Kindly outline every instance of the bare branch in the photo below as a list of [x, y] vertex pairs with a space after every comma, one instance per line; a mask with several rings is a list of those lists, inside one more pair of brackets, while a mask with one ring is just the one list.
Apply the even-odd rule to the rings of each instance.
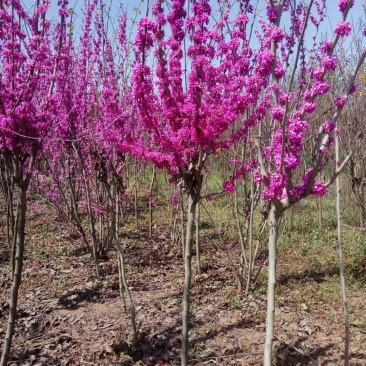
[[336, 179], [344, 169], [347, 164], [352, 156], [354, 152], [352, 149], [345, 159], [338, 169], [336, 171], [330, 180], [326, 183], [326, 187], [328, 188], [331, 184], [333, 184]]

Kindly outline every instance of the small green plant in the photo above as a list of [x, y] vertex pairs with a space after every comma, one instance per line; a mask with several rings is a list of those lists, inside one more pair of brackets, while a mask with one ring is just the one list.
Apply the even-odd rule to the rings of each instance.
[[246, 302], [245, 299], [241, 299], [239, 296], [235, 296], [231, 298], [230, 305], [232, 308], [236, 308], [241, 309], [245, 306]]

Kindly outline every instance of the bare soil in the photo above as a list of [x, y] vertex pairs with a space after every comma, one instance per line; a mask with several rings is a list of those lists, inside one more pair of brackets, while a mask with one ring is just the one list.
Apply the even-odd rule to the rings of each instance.
[[[136, 308], [139, 335], [137, 344], [131, 345], [129, 312], [124, 313], [119, 298], [117, 263], [114, 252], [109, 252], [109, 258], [101, 263], [102, 280], [97, 281], [89, 253], [80, 247], [76, 239], [42, 224], [41, 218], [30, 215], [27, 231], [26, 257], [18, 309], [18, 319], [12, 349], [10, 365], [180, 365], [181, 304], [183, 277], [183, 267], [178, 248], [172, 248], [168, 227], [155, 227], [153, 240], [148, 238], [146, 230], [131, 230], [124, 233], [123, 238], [130, 287]], [[237, 293], [230, 267], [226, 264], [223, 253], [213, 246], [209, 237], [204, 237], [202, 245], [203, 259], [203, 275], [193, 274], [190, 343], [190, 365], [261, 365], [265, 328], [266, 299], [264, 282], [257, 285], [249, 296]], [[273, 365], [343, 365], [344, 340], [343, 309], [338, 274], [311, 270], [306, 256], [280, 250], [274, 355]], [[365, 291], [355, 283], [349, 287], [351, 322], [351, 365], [366, 365]], [[5, 244], [5, 227], [0, 223], [0, 349], [5, 333], [10, 289], [9, 274], [9, 253]]]

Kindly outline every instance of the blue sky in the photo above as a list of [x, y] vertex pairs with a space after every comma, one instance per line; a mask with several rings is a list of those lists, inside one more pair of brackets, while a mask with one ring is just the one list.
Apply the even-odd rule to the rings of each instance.
[[[136, 32], [137, 22], [141, 17], [145, 15], [147, 2], [151, 4], [155, 0], [122, 0], [124, 8], [128, 13], [128, 34], [133, 41]], [[321, 33], [317, 36], [323, 38], [326, 32], [328, 40], [333, 33], [332, 30], [340, 19], [341, 15], [338, 9], [338, 0], [327, 0], [327, 18], [322, 25]], [[364, 28], [366, 25], [366, 16], [364, 6], [366, 0], [355, 0], [355, 4], [348, 16], [347, 20], [355, 24], [363, 23]], [[77, 35], [81, 35], [81, 25], [85, 10], [84, 0], [69, 0], [69, 8], [74, 8], [75, 32]], [[111, 20], [109, 26], [109, 33], [113, 36], [113, 30], [117, 25], [116, 19], [120, 13], [119, 5], [121, 0], [103, 0], [106, 9], [110, 9]], [[265, 10], [266, 0], [252, 0], [253, 5], [258, 4], [259, 14], [265, 16]], [[51, 9], [50, 16], [56, 22], [58, 18], [57, 13], [57, 0], [51, 0]], [[22, 0], [24, 6], [30, 10], [34, 7], [35, 0]], [[346, 39], [344, 45], [346, 53], [350, 46], [354, 44], [352, 35]], [[217, 0], [211, 0], [214, 15], [218, 11]], [[310, 28], [307, 32], [307, 36], [310, 37], [315, 34], [315, 28], [312, 24]], [[362, 43], [362, 47], [366, 47], [366, 37], [363, 37]], [[281, 25], [287, 28], [291, 25], [286, 24], [285, 18]], [[310, 45], [313, 42], [309, 39], [304, 41]]]
[[[125, 9], [127, 9], [129, 17], [129, 27], [135, 27], [131, 22], [135, 19], [139, 19], [143, 14], [145, 16], [147, 0], [139, 1], [141, 0], [122, 0]], [[340, 13], [337, 6], [338, 0], [328, 0], [327, 10], [328, 16], [326, 21], [328, 30], [332, 29], [339, 20], [340, 18]], [[348, 16], [348, 21], [356, 22], [363, 18], [364, 24], [366, 17], [364, 7], [365, 0], [355, 0], [355, 4]], [[69, 0], [69, 8], [73, 8], [75, 13], [81, 21], [85, 9], [84, 0]], [[114, 18], [119, 12], [118, 6], [121, 0], [103, 0], [107, 8], [111, 6], [111, 14]], [[57, 0], [51, 0], [51, 16], [57, 18]], [[253, 0], [253, 4], [258, 3], [258, 9], [265, 9], [266, 0]], [[31, 8], [34, 2], [30, 0], [23, 0], [23, 4], [28, 8]], [[214, 12], [218, 5], [215, 6], [216, 1], [212, 1]], [[136, 14], [136, 10], [140, 10], [142, 14]], [[150, 0], [150, 4], [154, 1]]]

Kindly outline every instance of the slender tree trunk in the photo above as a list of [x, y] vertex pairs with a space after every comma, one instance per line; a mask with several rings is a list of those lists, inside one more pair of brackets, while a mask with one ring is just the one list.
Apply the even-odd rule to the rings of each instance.
[[272, 366], [272, 348], [274, 336], [275, 305], [276, 276], [277, 254], [277, 242], [279, 226], [279, 222], [280, 214], [277, 210], [273, 202], [269, 215], [269, 222], [270, 228], [268, 248], [269, 248], [269, 256], [268, 279], [267, 306], [266, 333], [265, 345], [264, 354], [264, 366]]
[[[108, 182], [104, 182], [106, 189], [108, 198], [110, 218], [111, 222], [111, 227], [112, 235], [115, 245], [117, 252], [118, 259], [119, 277], [120, 280], [123, 284], [125, 291], [125, 293], [129, 303], [131, 314], [132, 336], [134, 345], [136, 343], [137, 339], [136, 314], [135, 306], [129, 288], [125, 269], [123, 251], [122, 247], [119, 241], [118, 235], [116, 229], [116, 216], [110, 186]], [[121, 299], [122, 305], [125, 306], [123, 292], [120, 288]]]
[[137, 204], [138, 198], [138, 181], [137, 166], [137, 162], [135, 162], [134, 179], [135, 177], [134, 195], [134, 208], [135, 224], [135, 228], [138, 229], [138, 208]]
[[26, 209], [26, 184], [22, 182], [19, 186], [18, 198], [16, 226], [15, 230], [16, 234], [16, 252], [14, 260], [15, 261], [13, 281], [12, 280], [11, 295], [9, 305], [10, 307], [9, 312], [8, 325], [4, 343], [0, 366], [6, 366], [9, 358], [10, 350], [14, 331], [18, 298], [18, 293], [21, 282], [21, 278], [24, 255], [25, 233]]
[[[345, 338], [345, 352], [344, 365], [347, 366], [349, 365], [349, 357], [350, 335], [350, 326], [348, 306], [347, 293], [345, 274], [343, 249], [342, 245], [341, 226], [342, 213], [341, 212], [341, 192], [340, 179], [339, 175], [336, 179], [336, 188], [337, 194], [336, 198], [337, 218], [337, 234], [338, 238], [339, 260], [340, 274], [342, 294], [344, 310], [345, 330], [346, 337]], [[339, 138], [336, 134], [335, 140], [336, 162], [340, 161], [339, 152]]]
[[149, 237], [152, 238], [152, 234], [153, 216], [152, 198], [153, 191], [153, 187], [155, 182], [156, 176], [156, 169], [155, 164], [153, 167], [152, 176], [149, 188], [149, 229]]
[[252, 281], [252, 276], [255, 259], [255, 257], [253, 251], [253, 222], [254, 208], [255, 202], [254, 181], [254, 177], [251, 177], [251, 183], [250, 204], [251, 202], [250, 209], [250, 214], [249, 221], [247, 217], [247, 220], [249, 224], [249, 242], [248, 240], [249, 248], [249, 262], [248, 269], [247, 282], [246, 287], [245, 294], [248, 294], [250, 290], [250, 286]]
[[[17, 241], [18, 231], [19, 211], [19, 206], [21, 202], [20, 201], [18, 196], [17, 209], [16, 214], [14, 220], [13, 234], [11, 252], [11, 259], [10, 263], [11, 267], [11, 281], [13, 281], [14, 277], [16, 262], [16, 257]], [[20, 194], [20, 193], [21, 192], [17, 193]]]
[[240, 264], [242, 269], [242, 276], [246, 275], [245, 274], [245, 269], [247, 266], [248, 262], [245, 251], [246, 238], [243, 235], [242, 226], [240, 221], [238, 205], [237, 193], [235, 190], [233, 200], [234, 198], [234, 215], [236, 219], [237, 227], [238, 231], [241, 250], [240, 260]]
[[181, 216], [181, 236], [182, 244], [181, 242], [182, 255], [183, 261], [185, 257], [185, 242], [186, 244], [185, 235], [185, 229], [184, 225], [185, 221], [184, 200], [182, 189], [180, 188], [179, 192], [180, 196], [180, 200]]
[[[10, 237], [11, 239], [10, 232], [10, 203], [8, 200], [6, 206], [7, 206], [6, 219], [6, 241], [7, 239], [8, 248], [11, 249], [11, 242]], [[9, 200], [9, 199], [10, 198], [6, 199]]]
[[91, 234], [92, 242], [92, 248], [93, 256], [96, 272], [97, 277], [99, 280], [100, 276], [99, 263], [98, 255], [97, 236], [96, 238], [95, 222], [93, 213], [92, 209], [91, 200], [90, 189], [87, 175], [84, 162], [84, 159], [79, 148], [76, 149], [79, 158], [82, 170], [83, 178], [85, 186], [85, 190], [87, 205], [87, 210], [89, 218], [89, 226]]
[[196, 206], [196, 257], [197, 271], [200, 276], [202, 273], [201, 265], [200, 240], [200, 228], [199, 230], [200, 224], [200, 203], [198, 202]]
[[177, 244], [177, 232], [176, 234], [177, 227], [176, 229], [177, 223], [177, 213], [173, 213], [173, 220], [171, 236], [173, 246], [176, 246], [179, 252], [179, 242], [177, 246], [176, 244]]
[[[121, 261], [119, 253], [117, 251], [117, 256], [119, 280], [119, 285], [120, 297], [122, 305], [122, 309], [126, 314], [127, 310], [125, 298], [123, 291], [123, 279], [121, 274], [122, 272], [121, 265]], [[119, 213], [120, 209], [119, 205], [118, 192], [116, 194], [116, 237], [119, 243]]]
[[183, 302], [182, 325], [182, 336], [181, 359], [181, 365], [186, 366], [188, 362], [188, 357], [189, 343], [188, 339], [189, 327], [190, 299], [191, 271], [192, 273], [191, 262], [191, 255], [192, 243], [194, 227], [196, 207], [197, 203], [191, 195], [189, 195], [187, 225], [185, 247], [184, 266], [185, 264], [185, 275], [183, 295]]
[[323, 204], [322, 197], [318, 197], [318, 224], [320, 229], [322, 229], [323, 225]]
[[[133, 342], [135, 344], [137, 340], [136, 314], [135, 306], [129, 288], [125, 269], [123, 251], [119, 241], [115, 240], [115, 243], [118, 255], [119, 265], [119, 269], [120, 271], [119, 275], [122, 281], [125, 291], [129, 304], [130, 308], [131, 316], [132, 336]], [[121, 297], [122, 304], [123, 306], [125, 299], [124, 301], [124, 297]]]
[[91, 203], [91, 200], [89, 186], [86, 175], [84, 174], [85, 185], [85, 189], [87, 202], [87, 208], [89, 219], [89, 224], [91, 233], [93, 257], [96, 271], [97, 278], [99, 279], [100, 277], [99, 263], [98, 252], [97, 238], [96, 236], [95, 225]]

